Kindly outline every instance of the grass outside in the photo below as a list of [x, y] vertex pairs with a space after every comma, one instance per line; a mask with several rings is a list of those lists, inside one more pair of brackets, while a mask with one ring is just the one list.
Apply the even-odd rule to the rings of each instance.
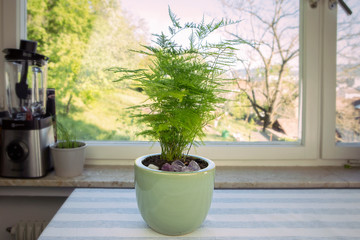
[[[79, 97], [73, 97], [70, 113], [68, 115], [60, 114], [63, 111], [58, 111], [57, 118], [64, 126], [76, 134], [77, 138], [83, 140], [114, 141], [143, 141], [150, 140], [140, 136], [135, 135], [141, 128], [134, 118], [131, 117], [129, 108], [146, 100], [140, 92], [129, 89], [107, 89], [99, 91], [94, 99], [90, 100], [85, 103], [81, 101]], [[227, 142], [269, 141], [271, 137], [261, 131], [261, 126], [253, 122], [248, 122], [238, 119], [228, 112], [226, 112], [205, 127], [208, 136], [203, 141], [229, 141]], [[63, 103], [57, 103], [57, 110], [64, 107]]]

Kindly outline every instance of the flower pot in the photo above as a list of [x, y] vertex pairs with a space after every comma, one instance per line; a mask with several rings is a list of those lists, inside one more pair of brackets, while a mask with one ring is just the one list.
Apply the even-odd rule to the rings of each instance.
[[55, 175], [62, 177], [73, 177], [81, 175], [83, 171], [85, 160], [85, 152], [87, 145], [86, 143], [81, 143], [81, 146], [76, 148], [58, 148], [56, 143], [50, 146], [51, 155], [53, 159], [54, 163]]
[[151, 155], [146, 155], [135, 160], [135, 183], [136, 195], [138, 207], [143, 218], [150, 228], [162, 234], [169, 235], [181, 235], [189, 233], [199, 228], [205, 219], [211, 204], [214, 186], [215, 172], [215, 165], [211, 160], [196, 156], [192, 156], [207, 162], [209, 166], [196, 172], [169, 172], [151, 169], [142, 164], [143, 160]]

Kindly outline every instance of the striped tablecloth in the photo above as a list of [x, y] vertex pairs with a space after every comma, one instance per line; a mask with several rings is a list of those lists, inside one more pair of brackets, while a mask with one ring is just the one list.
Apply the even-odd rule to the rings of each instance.
[[127, 239], [227, 239], [256, 240], [321, 240], [342, 239], [351, 240], [360, 239], [360, 189], [280, 190], [215, 190], [212, 205], [207, 218], [201, 228], [190, 234], [178, 237], [172, 237], [161, 235], [149, 229], [142, 219], [137, 207], [134, 189], [76, 189], [66, 201], [51, 221], [40, 237], [39, 240], [104, 240]]

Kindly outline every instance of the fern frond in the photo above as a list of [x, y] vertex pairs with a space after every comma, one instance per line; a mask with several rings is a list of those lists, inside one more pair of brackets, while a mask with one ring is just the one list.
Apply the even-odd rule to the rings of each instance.
[[179, 21], [181, 20], [178, 18], [177, 17], [171, 10], [170, 6], [168, 6], [168, 8], [169, 16], [171, 20], [174, 27], [180, 29], [182, 28]]
[[[200, 143], [194, 141], [197, 139], [201, 140], [205, 135], [203, 127], [216, 117], [216, 110], [225, 100], [219, 93], [225, 92], [222, 87], [228, 81], [221, 76], [234, 61], [235, 42], [225, 41], [218, 43], [207, 43], [206, 40], [210, 34], [230, 24], [237, 23], [230, 20], [211, 21], [207, 24], [203, 18], [199, 23], [189, 22], [182, 25], [179, 18], [173, 13], [169, 6], [168, 10], [172, 25], [168, 27], [169, 33], [152, 34], [155, 36], [154, 45], [148, 45], [142, 46], [144, 50], [133, 51], [151, 58], [151, 63], [147, 69], [137, 69], [133, 70], [120, 67], [109, 68], [108, 70], [120, 75], [116, 81], [131, 80], [135, 81], [136, 85], [142, 89], [147, 98], [142, 104], [130, 107], [133, 116], [141, 123], [145, 123], [147, 128], [138, 134], [159, 141], [162, 151], [162, 158], [169, 160], [180, 159], [192, 146], [196, 146]], [[189, 30], [189, 46], [183, 46], [175, 41], [175, 36], [185, 30]]]

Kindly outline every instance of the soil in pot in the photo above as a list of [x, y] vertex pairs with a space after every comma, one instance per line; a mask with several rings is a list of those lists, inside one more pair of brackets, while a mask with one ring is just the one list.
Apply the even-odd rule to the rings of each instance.
[[[147, 158], [142, 161], [143, 165], [147, 166], [147, 167], [151, 164], [157, 166], [160, 170], [165, 163], [173, 164], [171, 163], [177, 160], [175, 160], [171, 162], [169, 162], [160, 158], [160, 155], [154, 155]], [[208, 163], [207, 162], [197, 158], [190, 156], [186, 156], [185, 160], [183, 159], [180, 160], [186, 165], [184, 166], [188, 166], [191, 161], [196, 161], [200, 167], [200, 169], [203, 169], [207, 167], [208, 165]]]

